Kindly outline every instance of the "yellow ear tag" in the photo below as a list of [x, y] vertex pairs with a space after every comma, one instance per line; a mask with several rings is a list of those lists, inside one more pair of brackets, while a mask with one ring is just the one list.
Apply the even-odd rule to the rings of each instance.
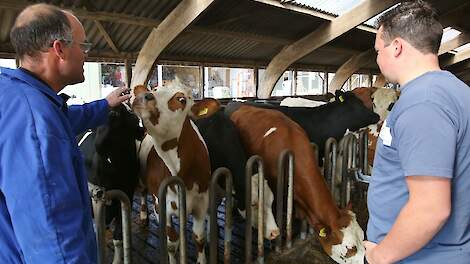
[[343, 96], [341, 96], [343, 95], [339, 96], [339, 101], [342, 103], [345, 101]]
[[204, 108], [199, 111], [198, 116], [202, 116], [207, 114], [208, 112], [208, 108], [206, 107]]
[[321, 228], [318, 235], [319, 235], [319, 237], [325, 238], [327, 236], [326, 232], [326, 228], [324, 227], [322, 228]]

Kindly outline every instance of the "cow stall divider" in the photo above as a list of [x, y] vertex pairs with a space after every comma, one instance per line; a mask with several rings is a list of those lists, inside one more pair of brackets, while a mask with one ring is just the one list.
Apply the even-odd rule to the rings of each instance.
[[[111, 190], [105, 191], [105, 189], [97, 186], [89, 187], [89, 189], [93, 204], [96, 228], [96, 236], [98, 248], [98, 263], [105, 264], [106, 250], [105, 232], [106, 228], [105, 220], [106, 210], [106, 205], [110, 203], [113, 200], [119, 200], [121, 207], [123, 238], [123, 248], [124, 264], [128, 264], [132, 263], [131, 250], [131, 244], [132, 246], [131, 237], [131, 205], [129, 199], [125, 193], [120, 190]], [[118, 256], [115, 251], [114, 260]]]
[[293, 202], [293, 188], [294, 166], [294, 156], [292, 151], [286, 149], [281, 152], [278, 159], [278, 166], [276, 207], [276, 221], [279, 227], [280, 231], [279, 237], [276, 240], [276, 244], [275, 248], [276, 252], [280, 252], [282, 247], [283, 227], [283, 216], [284, 194], [284, 184], [287, 178], [288, 185], [287, 186], [287, 205], [286, 238], [286, 246], [288, 249], [292, 247], [292, 224]]
[[166, 225], [167, 227], [166, 197], [169, 185], [176, 185], [176, 191], [178, 195], [179, 229], [179, 243], [180, 263], [187, 264], [187, 243], [185, 234], [186, 222], [186, 195], [185, 186], [183, 181], [180, 177], [176, 176], [167, 177], [162, 181], [158, 191], [159, 207], [159, 218], [160, 226], [159, 230], [160, 242], [160, 264], [168, 264], [167, 238]]
[[359, 150], [359, 163], [360, 167], [359, 168], [363, 174], [367, 175], [371, 175], [371, 172], [369, 171], [368, 154], [369, 156], [368, 149], [369, 144], [368, 133], [368, 129], [362, 129], [359, 133], [358, 146], [359, 144], [358, 152]]
[[246, 164], [245, 169], [245, 182], [246, 186], [245, 197], [245, 207], [246, 211], [245, 224], [245, 263], [251, 263], [252, 255], [251, 257], [252, 245], [252, 232], [251, 228], [252, 224], [252, 208], [251, 203], [252, 199], [251, 195], [252, 195], [251, 189], [252, 189], [251, 179], [254, 174], [255, 164], [257, 169], [258, 179], [258, 221], [257, 219], [258, 227], [257, 259], [257, 263], [264, 263], [264, 193], [264, 163], [262, 158], [258, 155], [254, 155], [249, 158]]
[[233, 204], [233, 197], [232, 193], [233, 187], [233, 180], [231, 172], [226, 168], [222, 167], [217, 169], [212, 175], [209, 196], [209, 206], [210, 218], [209, 222], [210, 230], [210, 240], [209, 255], [210, 253], [209, 263], [213, 264], [217, 263], [218, 251], [218, 236], [217, 211], [216, 193], [218, 185], [219, 179], [223, 177], [225, 178], [225, 194], [226, 198], [225, 205], [224, 251], [224, 263], [230, 263], [233, 222], [232, 216]]
[[[308, 222], [305, 218], [301, 223], [300, 238], [301, 240], [305, 240], [308, 236], [308, 235], [312, 235], [314, 232], [314, 231], [313, 227], [309, 226]], [[310, 143], [314, 151], [314, 155], [316, 164], [318, 165], [319, 163], [319, 149], [317, 144], [313, 142]]]
[[[351, 195], [361, 195], [365, 197], [368, 183], [369, 183], [371, 177], [363, 173], [368, 170], [367, 155], [367, 131], [360, 131], [359, 139], [352, 133], [346, 135], [339, 141], [338, 158], [338, 165], [341, 170], [333, 173], [332, 180], [330, 187], [334, 198], [335, 197], [336, 187], [340, 184], [339, 203], [340, 207], [345, 207], [351, 199]], [[341, 181], [339, 183], [335, 182], [337, 180]]]
[[338, 144], [335, 138], [331, 137], [329, 138], [328, 138], [325, 144], [324, 155], [324, 161], [323, 165], [324, 167], [324, 176], [326, 180], [328, 186], [329, 186], [332, 196], [335, 197], [334, 190], [335, 192], [336, 180], [336, 173], [337, 151], [337, 146]]
[[340, 156], [341, 168], [341, 174], [340, 197], [340, 207], [343, 208], [347, 205], [351, 198], [352, 189], [354, 186], [354, 182], [351, 181], [352, 179], [351, 175], [357, 167], [357, 139], [354, 134], [351, 133], [346, 135], [340, 140], [339, 147], [339, 152], [343, 154]]

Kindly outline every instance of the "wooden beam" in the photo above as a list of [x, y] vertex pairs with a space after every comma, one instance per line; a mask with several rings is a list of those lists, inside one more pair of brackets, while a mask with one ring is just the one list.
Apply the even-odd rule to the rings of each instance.
[[139, 84], [147, 84], [150, 75], [158, 57], [168, 44], [171, 42], [184, 30], [204, 11], [216, 0], [182, 0], [174, 10], [155, 28], [152, 31], [145, 42], [138, 56], [135, 68], [135, 73], [131, 82], [131, 87], [134, 87]]
[[[273, 6], [284, 9], [312, 16], [323, 19], [329, 21], [331, 21], [337, 18], [336, 16], [324, 13], [316, 10], [303, 7], [293, 4], [289, 2], [282, 3], [277, 0], [251, 0], [253, 1], [262, 3], [268, 5]], [[378, 31], [374, 28], [369, 26], [359, 25], [356, 27], [361, 30], [373, 33], [375, 33]]]
[[336, 18], [330, 22], [326, 22], [314, 31], [293, 44], [287, 46], [278, 54], [274, 57], [268, 66], [262, 83], [260, 89], [259, 94], [260, 98], [268, 98], [270, 95], [274, 86], [281, 75], [291, 64], [338, 37], [386, 9], [398, 2], [397, 0], [386, 0], [382, 1], [372, 0], [364, 0], [359, 5], [343, 15]]
[[455, 74], [461, 74], [463, 72], [468, 71], [466, 70], [470, 69], [470, 60], [468, 60], [464, 62], [457, 65], [454, 65], [448, 68], [448, 70]]
[[352, 57], [342, 65], [340, 67], [336, 72], [335, 75], [328, 88], [328, 91], [334, 93], [336, 90], [341, 89], [344, 84], [349, 77], [364, 65], [370, 62], [374, 57], [376, 53], [374, 48], [372, 48]]
[[100, 21], [96, 20], [94, 20], [94, 22], [99, 31], [105, 39], [107, 43], [116, 54], [120, 53], [119, 49], [116, 46], [112, 39], [103, 26]]
[[468, 13], [470, 12], [470, 2], [468, 2], [448, 12], [441, 16], [441, 18], [439, 19], [441, 23], [444, 28], [451, 26], [458, 25], [460, 21], [466, 20], [465, 19], [465, 17], [468, 17]]
[[466, 33], [467, 32], [463, 32], [456, 37], [444, 43], [442, 43], [438, 54], [441, 55], [446, 53], [457, 48], [470, 42], [470, 34]]
[[443, 68], [446, 68], [450, 66], [466, 60], [470, 58], [470, 49], [466, 49], [466, 50], [458, 52], [458, 53], [447, 59], [442, 61], [441, 64]]

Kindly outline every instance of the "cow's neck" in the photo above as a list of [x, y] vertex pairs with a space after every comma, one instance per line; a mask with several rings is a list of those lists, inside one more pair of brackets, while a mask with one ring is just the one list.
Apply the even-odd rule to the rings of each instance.
[[303, 149], [297, 148], [298, 153], [294, 153], [296, 160], [295, 177], [301, 177], [304, 184], [294, 184], [294, 196], [302, 209], [308, 218], [309, 222], [312, 226], [319, 224], [330, 226], [335, 226], [340, 214], [340, 212], [334, 201], [324, 178], [321, 174], [317, 165], [311, 161], [315, 158], [311, 147]]
[[181, 160], [178, 153], [179, 145], [179, 141], [182, 130], [185, 127], [181, 125], [179, 129], [169, 128], [164, 130], [158, 131], [152, 129], [148, 129], [148, 133], [151, 135], [154, 147], [158, 155], [162, 160], [172, 175], [176, 176], [179, 172], [181, 167]]

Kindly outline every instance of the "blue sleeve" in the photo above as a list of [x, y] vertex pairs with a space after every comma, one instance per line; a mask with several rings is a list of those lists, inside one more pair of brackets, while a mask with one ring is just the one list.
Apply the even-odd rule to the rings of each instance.
[[68, 111], [68, 118], [72, 128], [73, 132], [77, 135], [89, 129], [97, 127], [104, 124], [107, 120], [108, 113], [109, 109], [108, 103], [106, 99], [102, 99], [81, 105], [73, 105], [69, 106]]
[[4, 195], [16, 239], [26, 262], [31, 263], [94, 263], [96, 259], [96, 245], [94, 238], [88, 197], [84, 192], [84, 182], [81, 165], [80, 155], [73, 142], [68, 138], [64, 138], [59, 134], [51, 134], [47, 127], [52, 122], [57, 122], [56, 112], [33, 111], [25, 99], [20, 98], [2, 109], [2, 124], [8, 122], [8, 126], [4, 126], [0, 133], [1, 159], [0, 188]]
[[410, 107], [406, 109], [398, 116], [394, 130], [398, 140], [397, 144], [398, 154], [406, 176], [415, 176], [420, 175], [452, 178], [456, 151], [457, 131], [452, 114], [435, 104], [428, 102], [423, 102]]

